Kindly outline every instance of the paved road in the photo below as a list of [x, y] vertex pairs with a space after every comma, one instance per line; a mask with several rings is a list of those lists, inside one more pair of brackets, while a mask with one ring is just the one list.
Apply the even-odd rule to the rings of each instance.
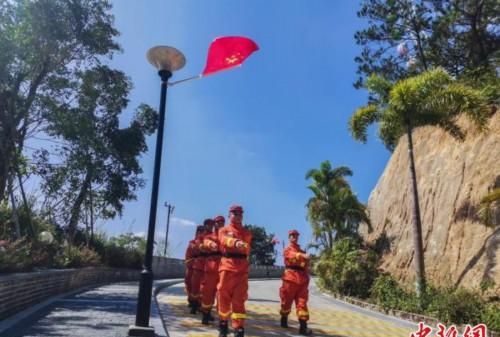
[[[323, 337], [408, 337], [415, 329], [415, 324], [368, 311], [333, 299], [321, 293], [311, 284], [310, 299], [309, 305], [311, 317], [310, 326], [314, 332], [314, 336]], [[298, 323], [293, 314], [290, 316], [289, 329], [283, 329], [279, 327], [279, 302], [278, 291], [281, 281], [277, 280], [262, 280], [260, 281], [250, 281], [249, 301], [247, 303], [247, 313], [249, 317], [246, 326], [246, 336], [250, 337], [289, 336], [297, 336]], [[200, 324], [200, 316], [190, 315], [186, 303], [185, 295], [182, 285], [176, 285], [162, 290], [156, 297], [170, 337], [217, 337], [216, 323], [208, 328]]]
[[[55, 336], [88, 337], [92, 336], [99, 337], [127, 337], [128, 326], [135, 323], [135, 318], [138, 283], [118, 283], [99, 287], [55, 300], [51, 305], [19, 322], [7, 331], [0, 333], [0, 337], [50, 337]], [[166, 337], [160, 317], [155, 305], [153, 305], [152, 316], [150, 323], [154, 326], [158, 336]]]

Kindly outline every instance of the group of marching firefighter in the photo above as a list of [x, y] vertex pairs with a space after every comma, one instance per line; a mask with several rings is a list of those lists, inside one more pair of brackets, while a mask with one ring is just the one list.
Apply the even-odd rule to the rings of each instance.
[[[205, 219], [202, 226], [196, 228], [195, 238], [189, 242], [186, 252], [186, 270], [185, 283], [189, 306], [192, 314], [202, 313], [202, 324], [206, 325], [215, 320], [210, 313], [216, 299], [219, 319], [219, 337], [227, 337], [229, 330], [228, 322], [230, 318], [235, 337], [244, 337], [244, 325], [246, 316], [245, 302], [248, 298], [248, 287], [249, 259], [252, 233], [243, 226], [243, 208], [238, 205], [232, 205], [229, 210], [229, 224], [225, 227], [225, 218], [219, 215], [212, 219]], [[311, 335], [311, 331], [307, 326], [309, 315], [307, 306], [308, 296], [309, 275], [308, 271], [310, 256], [300, 248], [298, 241], [299, 233], [295, 230], [288, 231], [290, 243], [284, 251], [285, 269], [282, 278], [282, 284], [279, 295], [281, 300], [281, 327], [288, 328], [288, 316], [294, 301], [300, 325], [299, 334], [304, 335]]]

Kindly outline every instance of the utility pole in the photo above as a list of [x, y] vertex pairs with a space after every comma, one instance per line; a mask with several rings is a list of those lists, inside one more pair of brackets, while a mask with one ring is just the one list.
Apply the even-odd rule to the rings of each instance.
[[169, 232], [169, 228], [170, 216], [173, 212], [175, 207], [165, 202], [165, 207], [167, 207], [167, 219], [166, 234], [164, 250], [164, 255], [166, 258], [167, 254], [168, 236]]

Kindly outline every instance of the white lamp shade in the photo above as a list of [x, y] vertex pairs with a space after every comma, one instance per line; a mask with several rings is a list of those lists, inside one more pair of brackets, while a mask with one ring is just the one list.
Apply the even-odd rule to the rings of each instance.
[[173, 72], [180, 69], [185, 65], [186, 61], [185, 57], [180, 51], [175, 48], [167, 46], [156, 46], [148, 50], [147, 54], [147, 58], [150, 63], [159, 70], [167, 70]]

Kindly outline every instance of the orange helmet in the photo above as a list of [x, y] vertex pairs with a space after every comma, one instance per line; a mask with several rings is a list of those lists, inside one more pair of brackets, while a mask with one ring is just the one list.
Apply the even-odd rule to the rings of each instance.
[[238, 212], [243, 213], [243, 209], [242, 206], [238, 205], [234, 205], [230, 206], [229, 212]]
[[217, 215], [213, 220], [216, 222], [225, 222], [225, 220], [224, 216], [220, 215]]
[[215, 221], [212, 219], [208, 218], [204, 220], [203, 223], [204, 226], [214, 226]]

